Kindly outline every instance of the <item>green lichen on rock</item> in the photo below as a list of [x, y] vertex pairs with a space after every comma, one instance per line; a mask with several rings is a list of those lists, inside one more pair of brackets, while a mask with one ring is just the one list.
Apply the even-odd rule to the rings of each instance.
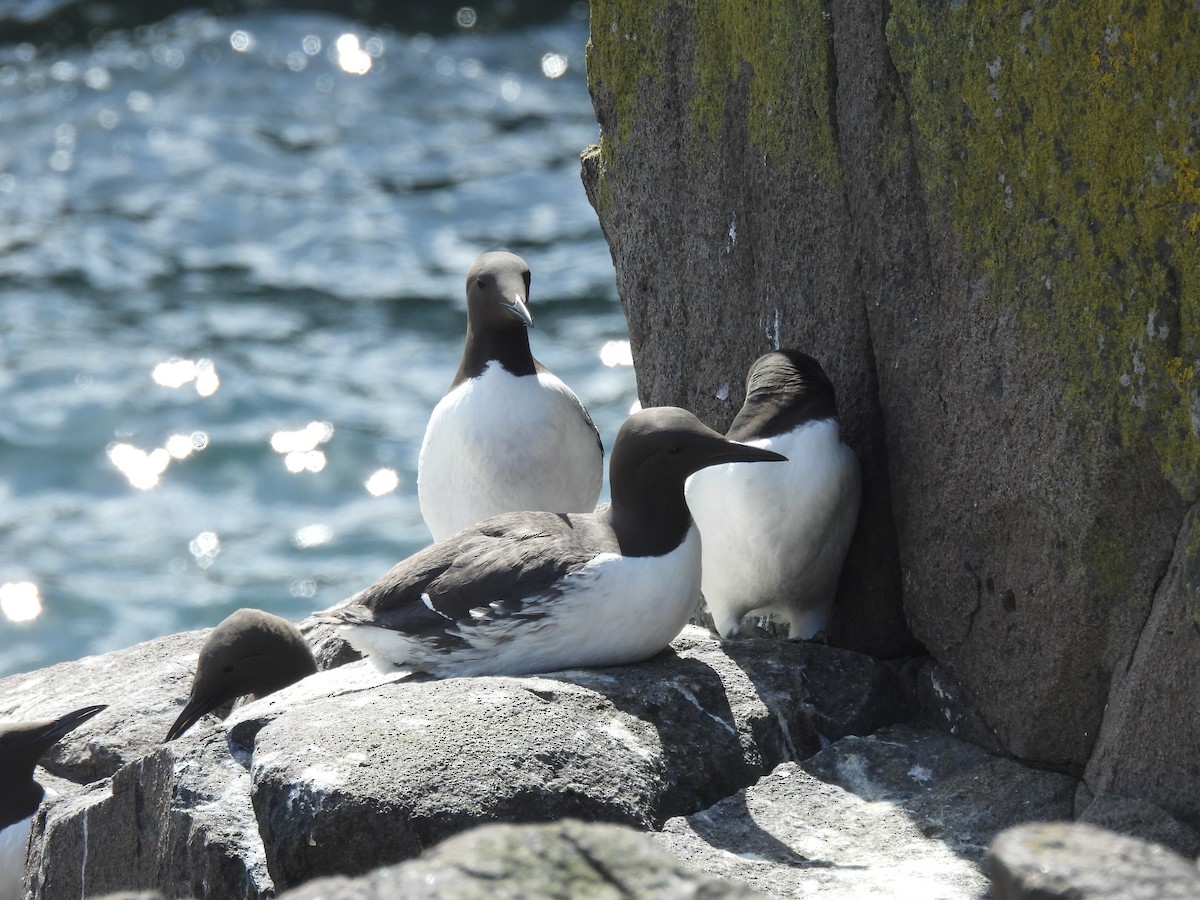
[[692, 122], [702, 140], [717, 141], [725, 124], [729, 88], [748, 75], [747, 129], [751, 144], [769, 158], [806, 164], [829, 184], [839, 183], [841, 171], [838, 159], [833, 86], [835, 82], [829, 15], [826, 0], [728, 0], [708, 6], [695, 17], [697, 33], [693, 72], [696, 89], [690, 100]]
[[923, 186], [961, 243], [969, 270], [988, 280], [992, 301], [1018, 314], [1032, 342], [1047, 342], [1063, 360], [1068, 379], [1065, 414], [1078, 420], [1093, 446], [1114, 438], [1131, 454], [1149, 454], [1184, 499], [1200, 496], [1200, 169], [1195, 122], [1200, 115], [1200, 9], [1176, 0], [1151, 4], [1104, 0], [1087, 4], [1037, 3], [1028, 8], [999, 2], [942, 2], [895, 0], [888, 26], [888, 46], [906, 85]]
[[670, 6], [687, 13], [693, 34], [690, 70], [681, 73], [694, 144], [715, 147], [725, 125], [731, 93], [744, 81], [746, 86], [746, 126], [751, 146], [782, 165], [805, 165], [827, 183], [836, 185], [841, 174], [838, 158], [833, 85], [835, 81], [827, 0], [721, 0], [715, 3], [612, 0], [592, 0], [587, 74], [594, 97], [607, 92], [617, 131], [601, 134], [602, 164], [610, 163], [627, 140], [638, 116], [645, 114], [641, 92], [660, 85], [669, 63], [665, 56], [664, 19]]
[[626, 141], [635, 117], [641, 111], [639, 101], [645, 82], [659, 80], [663, 70], [664, 39], [658, 21], [667, 4], [661, 0], [593, 0], [590, 5], [590, 30], [586, 54], [588, 84], [594, 98], [605, 93], [617, 131], [602, 133], [600, 144], [602, 156], [606, 161], [615, 151], [615, 147]]

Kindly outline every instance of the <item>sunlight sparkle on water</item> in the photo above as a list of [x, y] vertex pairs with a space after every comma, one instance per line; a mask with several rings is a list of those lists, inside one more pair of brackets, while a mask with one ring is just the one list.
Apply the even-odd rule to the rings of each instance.
[[514, 102], [519, 96], [521, 92], [521, 83], [516, 77], [511, 75], [503, 78], [501, 82], [500, 91], [501, 97], [508, 102]]
[[296, 473], [307, 471], [314, 473], [322, 471], [326, 464], [326, 457], [323, 451], [316, 449], [318, 445], [328, 442], [335, 432], [331, 423], [312, 421], [303, 429], [292, 431], [276, 431], [271, 438], [271, 447], [277, 452], [284, 455], [285, 466], [289, 472]]
[[286, 454], [284, 462], [288, 471], [295, 474], [305, 471], [317, 473], [324, 469], [327, 461], [325, 454], [319, 450], [311, 450], [307, 451], [293, 451]]
[[544, 76], [550, 79], [556, 79], [565, 74], [568, 69], [568, 58], [561, 54], [551, 52], [543, 55], [541, 62], [541, 69]]
[[289, 592], [293, 597], [304, 598], [311, 598], [316, 594], [317, 588], [316, 582], [310, 579], [300, 579], [292, 582], [289, 587]]
[[194, 382], [197, 393], [203, 397], [213, 396], [221, 384], [212, 359], [203, 358], [196, 360], [173, 358], [165, 362], [157, 364], [151, 374], [152, 379], [159, 385], [171, 388], [178, 388]]
[[400, 483], [399, 476], [395, 470], [387, 468], [379, 468], [363, 483], [370, 494], [377, 497], [395, 491]]
[[274, 433], [271, 438], [272, 449], [283, 454], [296, 451], [307, 451], [315, 449], [319, 444], [326, 443], [332, 438], [334, 431], [333, 426], [327, 422], [312, 421], [302, 429], [291, 431], [280, 430]]
[[298, 548], [305, 549], [319, 546], [327, 543], [333, 539], [333, 530], [329, 525], [317, 523], [302, 527], [296, 531], [293, 537], [293, 542]]
[[27, 622], [37, 618], [42, 613], [42, 603], [38, 586], [31, 582], [8, 582], [0, 585], [0, 611], [11, 622]]
[[207, 531], [199, 534], [189, 543], [189, 550], [199, 568], [208, 568], [215, 560], [221, 549], [219, 537], [215, 532]]
[[342, 70], [352, 75], [363, 75], [370, 71], [373, 62], [371, 56], [363, 49], [357, 36], [351, 33], [345, 33], [339, 36], [335, 44], [337, 55], [337, 63]]
[[141, 490], [148, 490], [156, 486], [170, 463], [171, 455], [165, 448], [156, 448], [149, 453], [133, 445], [125, 443], [115, 443], [108, 447], [107, 454], [110, 461], [128, 480], [132, 486]]
[[255, 44], [255, 40], [249, 32], [240, 29], [232, 32], [230, 36], [230, 43], [232, 48], [238, 52], [247, 52], [253, 49]]
[[186, 458], [194, 452], [207, 446], [207, 435], [201, 432], [196, 432], [190, 435], [178, 434], [171, 435], [166, 441], [165, 449], [173, 459], [181, 460]]
[[110, 461], [128, 480], [132, 486], [141, 490], [148, 490], [157, 486], [172, 460], [181, 460], [208, 446], [208, 434], [199, 431], [188, 435], [176, 434], [169, 437], [165, 447], [160, 447], [148, 452], [129, 443], [113, 443], [107, 449], [107, 455]]
[[606, 367], [632, 366], [633, 362], [630, 342], [626, 340], [609, 340], [601, 347], [599, 355], [601, 361]]

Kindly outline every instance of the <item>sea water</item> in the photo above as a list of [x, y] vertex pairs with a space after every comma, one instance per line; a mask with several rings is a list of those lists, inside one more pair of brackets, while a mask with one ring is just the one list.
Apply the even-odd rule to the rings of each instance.
[[215, 623], [240, 606], [255, 606], [295, 619], [356, 592], [429, 540], [416, 503], [416, 461], [426, 419], [456, 370], [464, 333], [464, 274], [475, 254], [504, 246], [532, 265], [533, 352], [581, 395], [607, 447], [636, 396], [609, 254], [579, 180], [579, 153], [599, 137], [583, 74], [587, 11], [576, 9], [555, 22], [498, 32], [462, 26], [436, 35], [399, 33], [326, 14], [275, 11], [226, 17], [193, 13], [59, 47], [0, 44], [0, 676]]

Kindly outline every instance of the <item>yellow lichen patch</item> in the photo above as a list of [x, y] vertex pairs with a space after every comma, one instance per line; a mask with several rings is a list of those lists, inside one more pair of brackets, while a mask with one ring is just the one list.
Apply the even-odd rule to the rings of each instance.
[[1113, 0], [1084, 4], [1036, 3], [1027, 9], [997, 2], [945, 4], [918, 0], [895, 0], [888, 28], [889, 46], [907, 89], [921, 176], [935, 214], [958, 236], [970, 267], [986, 277], [992, 302], [1017, 314], [1031, 343], [1050, 346], [1063, 360], [1068, 381], [1065, 413], [1099, 447], [1112, 429], [1127, 452], [1157, 459], [1164, 474], [1186, 499], [1200, 496], [1200, 243], [1200, 189], [1190, 161], [1197, 152], [1194, 122], [1200, 115], [1200, 9], [1179, 0], [1141, 5]]
[[640, 113], [639, 100], [646, 81], [657, 81], [663, 74], [663, 37], [658, 21], [667, 5], [666, 0], [592, 0], [590, 7], [590, 32], [586, 55], [589, 87], [594, 96], [604, 90], [611, 99], [615, 130], [602, 131], [600, 144], [602, 164], [610, 160], [617, 146], [625, 142], [636, 116]]
[[835, 100], [832, 89], [834, 79], [829, 14], [825, 0], [728, 0], [715, 4], [694, 6], [695, 52], [692, 69], [696, 88], [690, 100], [691, 118], [701, 143], [718, 139], [725, 125], [729, 94], [744, 79], [748, 82], [747, 129], [750, 142], [768, 158], [807, 165], [831, 185], [840, 179], [833, 111]]
[[643, 112], [642, 93], [660, 86], [667, 69], [680, 61], [667, 59], [663, 32], [670, 13], [680, 14], [692, 29], [692, 56], [685, 70], [672, 73], [684, 93], [696, 147], [715, 146], [727, 123], [728, 104], [735, 90], [747, 90], [746, 128], [749, 142], [766, 157], [783, 164], [806, 166], [831, 185], [841, 177], [836, 145], [830, 24], [826, 0], [723, 0], [707, 3], [686, 0], [672, 5], [660, 0], [592, 0], [588, 58], [589, 85], [594, 95], [607, 91], [616, 127], [601, 133], [601, 166], [611, 163]]
[[1122, 32], [1112, 25], [1110, 20], [1110, 27], [1106, 30], [1102, 40], [1092, 54], [1092, 63], [1097, 72], [1100, 85], [1106, 88], [1114, 88], [1118, 78], [1126, 68], [1136, 65], [1138, 61], [1138, 45], [1136, 33], [1132, 31]]
[[1183, 158], [1176, 163], [1173, 177], [1177, 204], [1185, 227], [1192, 237], [1196, 237], [1200, 232], [1200, 174], [1194, 169], [1190, 158]]

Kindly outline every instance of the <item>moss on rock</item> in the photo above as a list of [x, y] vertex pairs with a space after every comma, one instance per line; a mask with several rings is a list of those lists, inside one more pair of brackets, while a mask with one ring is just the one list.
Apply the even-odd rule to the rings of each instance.
[[601, 134], [601, 166], [612, 163], [627, 140], [639, 112], [641, 92], [658, 86], [669, 62], [665, 55], [664, 20], [670, 6], [686, 11], [694, 31], [689, 79], [692, 88], [687, 103], [695, 145], [715, 147], [726, 124], [726, 107], [730, 92], [745, 78], [749, 97], [746, 125], [751, 144], [775, 162], [805, 165], [827, 184], [837, 184], [841, 177], [837, 146], [831, 28], [826, 0], [727, 0], [709, 5], [699, 14], [696, 0], [673, 4], [660, 0], [593, 0], [591, 7], [591, 34], [588, 47], [588, 77], [592, 93], [609, 92], [615, 121]]
[[625, 141], [639, 108], [639, 99], [644, 81], [655, 81], [661, 75], [664, 41], [658, 20], [667, 4], [662, 0], [596, 0], [590, 4], [590, 31], [586, 54], [588, 84], [593, 96], [605, 91], [611, 99], [612, 117], [616, 120], [602, 133], [600, 144], [603, 161], [608, 161], [619, 145]]
[[992, 301], [1016, 312], [1031, 341], [1048, 343], [1063, 360], [1068, 382], [1064, 414], [1077, 423], [1086, 439], [1081, 452], [1115, 439], [1129, 453], [1149, 455], [1185, 500], [1200, 496], [1200, 180], [1195, 122], [1200, 115], [1200, 10], [1185, 1], [1144, 4], [1113, 0], [1084, 4], [1036, 3], [1030, 8], [995, 2], [932, 3], [927, 0], [896, 0], [888, 27], [889, 48], [906, 82], [923, 186], [961, 243], [969, 268], [987, 277]]

